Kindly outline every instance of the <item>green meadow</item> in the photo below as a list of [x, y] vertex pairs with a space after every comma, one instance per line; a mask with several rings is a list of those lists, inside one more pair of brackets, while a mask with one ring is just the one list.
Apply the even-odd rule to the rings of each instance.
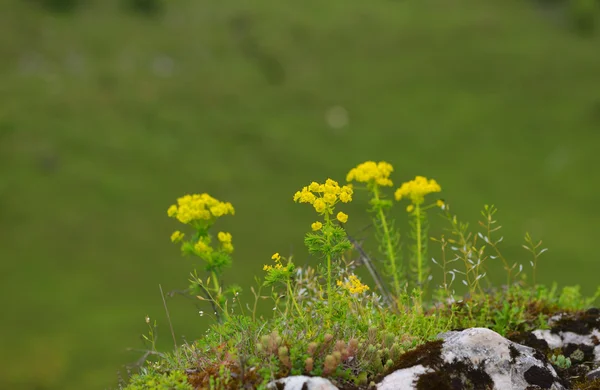
[[[91, 0], [69, 12], [52, 12], [35, 1], [4, 0], [0, 5], [0, 283], [2, 298], [0, 329], [0, 389], [103, 389], [117, 386], [117, 372], [142, 355], [127, 348], [143, 348], [139, 335], [146, 331], [145, 315], [159, 321], [159, 346], [167, 351], [173, 347], [158, 284], [167, 292], [186, 289], [193, 259], [183, 258], [168, 237], [178, 227], [165, 210], [182, 194], [206, 192], [235, 206], [237, 215], [220, 219], [218, 228], [233, 233], [234, 266], [225, 273], [226, 283], [242, 285], [241, 300], [253, 304], [249, 289], [273, 253], [293, 254], [296, 264], [312, 263], [301, 240], [315, 218], [311, 211], [292, 202], [292, 195], [304, 185], [330, 177], [343, 183], [349, 169], [368, 159], [393, 163], [395, 187], [419, 174], [436, 179], [453, 211], [475, 224], [484, 203], [495, 204], [505, 237], [504, 255], [527, 266], [529, 258], [521, 245], [526, 230], [550, 249], [540, 258], [538, 282], [581, 285], [583, 293], [592, 294], [598, 286], [600, 259], [598, 255], [600, 169], [600, 32], [579, 33], [572, 25], [568, 9], [554, 3], [517, 0], [431, 0], [385, 1], [333, 0], [222, 2], [199, 0], [168, 2], [155, 14], [136, 13], [115, 0]], [[211, 320], [197, 313], [209, 307], [181, 296], [166, 299], [178, 341], [200, 338]], [[369, 223], [359, 194], [345, 209], [350, 218], [346, 229], [357, 234]], [[440, 234], [442, 224], [431, 215], [432, 234]], [[399, 221], [407, 220], [403, 207], [395, 208]], [[501, 284], [503, 273], [491, 278]]]

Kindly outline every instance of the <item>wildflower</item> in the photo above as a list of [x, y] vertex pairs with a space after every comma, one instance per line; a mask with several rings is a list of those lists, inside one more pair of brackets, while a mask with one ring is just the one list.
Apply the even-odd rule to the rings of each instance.
[[352, 199], [352, 194], [347, 192], [341, 192], [339, 196], [340, 201], [344, 202], [342, 203], [347, 203], [351, 201]]
[[344, 288], [352, 294], [359, 294], [369, 290], [368, 286], [364, 284], [362, 284], [356, 275], [350, 275], [349, 279], [347, 282], [337, 281], [337, 285]]
[[326, 212], [333, 214], [333, 208], [338, 201], [345, 203], [352, 201], [353, 188], [349, 185], [340, 186], [338, 182], [329, 178], [322, 184], [316, 182], [312, 182], [295, 193], [293, 197], [294, 202], [301, 203], [308, 203], [312, 205], [317, 213], [322, 214]]
[[229, 233], [223, 232], [219, 232], [217, 236], [218, 240], [223, 243], [231, 243], [232, 239], [232, 235]]
[[194, 248], [198, 254], [209, 254], [212, 252], [212, 248], [203, 241], [201, 240], [199, 240], [194, 246]]
[[407, 206], [406, 209], [407, 212], [410, 213], [414, 210], [414, 206], [415, 205], [411, 204]]
[[336, 217], [341, 223], [346, 223], [348, 219], [348, 215], [342, 212], [339, 212]]
[[280, 254], [278, 253], [276, 253], [272, 255], [271, 259], [272, 259], [276, 261], [280, 260], [281, 258]]
[[313, 231], [317, 231], [321, 229], [323, 225], [322, 224], [322, 223], [318, 221], [311, 224], [311, 227]]
[[326, 204], [333, 205], [337, 200], [337, 196], [334, 194], [336, 193], [326, 193], [323, 195], [323, 199]]
[[326, 204], [324, 200], [320, 198], [319, 198], [314, 201], [313, 205], [317, 213], [323, 213], [326, 209]]
[[200, 220], [209, 221], [224, 215], [234, 215], [234, 209], [231, 203], [227, 202], [222, 202], [205, 193], [201, 194], [186, 195], [177, 199], [177, 205], [172, 205], [168, 208], [167, 213], [169, 217], [173, 217], [185, 224]]
[[382, 186], [392, 186], [393, 182], [389, 179], [389, 175], [393, 172], [393, 168], [391, 164], [383, 161], [376, 163], [373, 161], [367, 161], [350, 170], [346, 178], [348, 182], [354, 181], [366, 183], [370, 185], [376, 184]]
[[222, 251], [226, 252], [227, 253], [232, 253], [234, 250], [234, 248], [231, 242], [223, 242], [221, 247]]
[[175, 231], [171, 236], [171, 241], [175, 243], [176, 242], [178, 242], [182, 240], [184, 236], [184, 234], [179, 231]]
[[413, 204], [422, 204], [424, 201], [424, 196], [430, 193], [436, 192], [440, 192], [441, 188], [437, 182], [433, 179], [428, 179], [422, 176], [418, 176], [413, 180], [402, 184], [401, 187], [396, 190], [395, 195], [396, 200], [399, 201], [405, 197], [409, 197]]
[[445, 203], [443, 199], [439, 199], [436, 201], [436, 205], [441, 208], [444, 209], [445, 205]]
[[148, 325], [150, 322], [150, 317], [148, 316], [145, 317], [145, 321]]

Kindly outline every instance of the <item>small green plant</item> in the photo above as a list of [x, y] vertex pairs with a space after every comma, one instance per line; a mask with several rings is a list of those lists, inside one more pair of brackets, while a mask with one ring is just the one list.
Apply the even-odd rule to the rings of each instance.
[[552, 355], [551, 358], [551, 362], [556, 366], [563, 369], [568, 369], [570, 368], [572, 363], [570, 358], [561, 354], [559, 355]]

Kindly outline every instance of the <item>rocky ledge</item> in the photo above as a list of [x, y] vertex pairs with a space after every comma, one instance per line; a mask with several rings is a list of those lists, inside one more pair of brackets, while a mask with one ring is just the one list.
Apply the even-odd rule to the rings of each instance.
[[[600, 309], [591, 309], [585, 312], [574, 314], [559, 314], [550, 319], [548, 329], [512, 334], [506, 338], [488, 328], [471, 328], [438, 334], [439, 340], [426, 343], [401, 356], [393, 370], [378, 381], [364, 388], [382, 390], [460, 390], [464, 389], [483, 390], [534, 390], [541, 389], [560, 390], [565, 389], [600, 390]], [[335, 384], [334, 379], [302, 376], [293, 376], [279, 379], [269, 384], [268, 389], [287, 390], [354, 390], [362, 387]], [[564, 356], [561, 364], [549, 361], [548, 356]]]

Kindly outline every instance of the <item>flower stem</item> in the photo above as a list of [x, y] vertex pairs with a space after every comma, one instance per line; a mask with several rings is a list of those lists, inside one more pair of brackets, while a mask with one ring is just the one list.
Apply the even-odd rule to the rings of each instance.
[[[332, 271], [332, 262], [331, 253], [329, 248], [326, 256], [327, 258], [327, 293], [328, 305], [329, 317], [328, 322], [329, 324], [333, 315], [333, 306]], [[326, 236], [326, 245], [328, 249], [331, 244], [331, 234], [328, 230], [325, 234]], [[328, 213], [325, 213], [325, 217], [326, 225], [329, 227], [330, 224], [329, 215]]]
[[298, 304], [293, 294], [289, 280], [287, 282], [288, 295], [291, 299], [302, 321], [305, 322], [304, 316], [301, 310], [300, 309]]
[[386, 217], [382, 207], [379, 203], [380, 200], [378, 187], [374, 186], [373, 192], [375, 198], [377, 202], [377, 207], [379, 219], [382, 226], [383, 232], [383, 238], [386, 252], [388, 259], [390, 263], [390, 267], [392, 272], [393, 280], [396, 297], [399, 297], [401, 292], [399, 275], [397, 269], [397, 264], [396, 266], [397, 258], [396, 253], [394, 250]]
[[417, 235], [416, 240], [417, 238], [417, 273], [418, 273], [417, 277], [417, 281], [419, 288], [422, 288], [423, 281], [422, 258], [422, 236], [421, 215], [421, 211], [420, 204], [417, 203], [415, 206], [415, 211]]

